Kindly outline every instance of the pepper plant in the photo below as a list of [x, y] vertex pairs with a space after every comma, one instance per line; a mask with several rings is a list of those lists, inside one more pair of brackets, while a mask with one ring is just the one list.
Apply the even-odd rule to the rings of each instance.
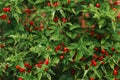
[[118, 14], [120, 11], [120, 7], [117, 1], [115, 0], [111, 3], [107, 0], [1, 0], [0, 3], [0, 80], [119, 80], [120, 78], [120, 20], [120, 15]]

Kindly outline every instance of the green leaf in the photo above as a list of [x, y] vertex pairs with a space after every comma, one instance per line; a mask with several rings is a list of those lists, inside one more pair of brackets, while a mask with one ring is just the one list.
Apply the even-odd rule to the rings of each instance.
[[19, 15], [15, 13], [14, 15], [13, 13], [13, 15], [19, 25]]
[[49, 69], [49, 73], [53, 75], [55, 75], [57, 74], [52, 71], [54, 70]]
[[65, 17], [66, 17], [64, 11], [63, 10], [59, 10], [62, 16]]
[[32, 14], [30, 18], [30, 20], [33, 20], [36, 16], [36, 14]]
[[39, 4], [45, 1], [43, 0], [36, 0], [35, 3], [35, 4]]
[[58, 57], [54, 57], [52, 60], [52, 63], [57, 64], [59, 63], [59, 58]]
[[78, 44], [76, 43], [71, 43], [70, 46], [67, 47], [70, 49], [77, 49], [78, 48]]
[[48, 80], [51, 80], [51, 76], [52, 75], [48, 74], [47, 75]]
[[97, 69], [94, 69], [95, 74], [100, 78], [102, 77], [100, 73]]
[[60, 76], [58, 80], [66, 80], [67, 76], [63, 74], [64, 75]]
[[74, 60], [79, 61], [83, 56], [83, 52], [81, 51], [79, 51], [76, 56], [76, 59]]
[[51, 40], [58, 41], [62, 40], [64, 36], [63, 35], [58, 32], [60, 31], [58, 31], [54, 33], [50, 39]]
[[20, 65], [20, 67], [25, 68], [24, 64], [21, 60], [20, 62], [19, 60], [18, 65]]
[[98, 23], [99, 25], [99, 29], [101, 29], [102, 28], [104, 23], [105, 23], [105, 19], [101, 19], [101, 21], [100, 19]]
[[24, 31], [24, 28], [22, 24], [18, 25], [17, 26], [18, 30], [23, 31]]
[[100, 14], [98, 12], [94, 14], [93, 18], [98, 18], [96, 19], [100, 20]]
[[3, 5], [3, 2], [0, 2], [0, 5]]
[[22, 13], [22, 12], [18, 6], [14, 7], [16, 8], [16, 12], [20, 14]]
[[70, 26], [70, 30], [77, 29], [75, 28], [80, 28], [80, 25], [78, 24], [74, 24]]
[[70, 50], [70, 57], [71, 59], [68, 60], [72, 60], [72, 56], [73, 57], [76, 51], [74, 50]]
[[55, 11], [53, 10], [52, 9], [51, 18], [53, 20], [55, 15]]
[[67, 80], [74, 80], [72, 76], [71, 78], [70, 76], [65, 79]]
[[109, 65], [114, 71], [114, 67], [115, 65], [113, 61], [109, 61]]
[[83, 78], [86, 76], [89, 70], [85, 70], [84, 73]]
[[38, 79], [41, 80], [42, 76], [42, 73], [38, 73]]
[[116, 29], [116, 22], [112, 21], [112, 27], [115, 32]]
[[66, 35], [72, 39], [76, 39], [75, 38], [77, 35], [77, 33], [67, 32]]

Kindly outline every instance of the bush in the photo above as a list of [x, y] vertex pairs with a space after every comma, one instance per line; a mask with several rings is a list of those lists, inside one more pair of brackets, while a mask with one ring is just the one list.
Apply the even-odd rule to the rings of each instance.
[[0, 40], [0, 75], [2, 80], [116, 80], [120, 79], [120, 68], [119, 70], [120, 64], [120, 15], [118, 14], [120, 6], [117, 5], [117, 2], [110, 3], [106, 0], [58, 0], [60, 1], [54, 0], [49, 0], [51, 1], [45, 0], [0, 0], [0, 35], [1, 33]]

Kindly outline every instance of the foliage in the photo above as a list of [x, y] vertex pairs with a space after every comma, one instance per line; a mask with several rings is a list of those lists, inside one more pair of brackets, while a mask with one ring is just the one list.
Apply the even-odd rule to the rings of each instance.
[[42, 80], [95, 80], [115, 80], [120, 79], [120, 68], [119, 70], [120, 64], [120, 15], [116, 15], [120, 10], [120, 6], [116, 5], [114, 1], [113, 5], [109, 3], [108, 0], [49, 0], [51, 1], [45, 0], [0, 0], [0, 35], [1, 33], [0, 40], [0, 75], [2, 80]]

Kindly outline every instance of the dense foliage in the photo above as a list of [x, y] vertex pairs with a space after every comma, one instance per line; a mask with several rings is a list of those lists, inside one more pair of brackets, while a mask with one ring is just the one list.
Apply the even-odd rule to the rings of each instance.
[[120, 14], [117, 12], [120, 12], [120, 7], [115, 0], [111, 3], [107, 0], [48, 0], [0, 0], [0, 80], [116, 80], [120, 79], [120, 21]]

